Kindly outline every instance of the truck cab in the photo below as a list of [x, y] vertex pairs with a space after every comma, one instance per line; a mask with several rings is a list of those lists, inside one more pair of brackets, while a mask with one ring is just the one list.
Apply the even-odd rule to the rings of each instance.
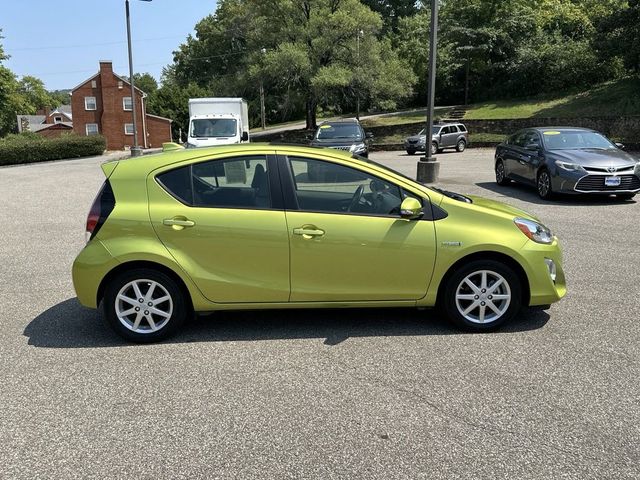
[[244, 143], [249, 141], [248, 108], [245, 100], [238, 98], [205, 98], [201, 99], [189, 99], [190, 118], [187, 142], [188, 148]]

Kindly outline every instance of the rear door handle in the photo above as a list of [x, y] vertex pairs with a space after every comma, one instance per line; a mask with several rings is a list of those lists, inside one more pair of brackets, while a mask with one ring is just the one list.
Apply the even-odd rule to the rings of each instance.
[[187, 219], [186, 217], [174, 217], [163, 220], [163, 225], [167, 226], [171, 226], [175, 229], [180, 230], [187, 227], [191, 227], [195, 226], [195, 222]]
[[293, 228], [293, 233], [296, 235], [300, 235], [306, 238], [310, 238], [318, 236], [323, 236], [325, 233], [325, 231], [314, 227], [307, 227]]

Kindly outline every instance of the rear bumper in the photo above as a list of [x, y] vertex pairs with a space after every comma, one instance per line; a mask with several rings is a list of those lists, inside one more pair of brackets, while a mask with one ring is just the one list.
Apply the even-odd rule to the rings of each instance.
[[78, 300], [83, 306], [91, 308], [97, 308], [98, 298], [98, 289], [103, 278], [119, 263], [99, 240], [93, 238], [85, 247], [76, 258], [73, 264], [72, 271], [73, 284]]

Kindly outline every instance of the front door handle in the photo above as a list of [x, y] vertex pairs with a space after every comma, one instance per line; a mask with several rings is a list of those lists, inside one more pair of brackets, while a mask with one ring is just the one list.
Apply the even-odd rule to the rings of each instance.
[[296, 235], [300, 235], [304, 238], [308, 239], [319, 236], [323, 236], [326, 232], [314, 226], [304, 226], [302, 227], [293, 229], [293, 233]]
[[167, 226], [171, 226], [174, 230], [181, 230], [187, 227], [191, 227], [195, 226], [195, 222], [187, 219], [186, 217], [176, 216], [176, 217], [165, 219], [163, 221], [163, 225]]

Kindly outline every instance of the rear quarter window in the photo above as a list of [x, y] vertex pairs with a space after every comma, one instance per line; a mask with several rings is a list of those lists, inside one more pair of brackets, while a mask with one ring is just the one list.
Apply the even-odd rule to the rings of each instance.
[[160, 174], [156, 176], [157, 181], [173, 196], [184, 203], [189, 205], [193, 205], [193, 194], [191, 176], [191, 166], [186, 166], [166, 172]]

